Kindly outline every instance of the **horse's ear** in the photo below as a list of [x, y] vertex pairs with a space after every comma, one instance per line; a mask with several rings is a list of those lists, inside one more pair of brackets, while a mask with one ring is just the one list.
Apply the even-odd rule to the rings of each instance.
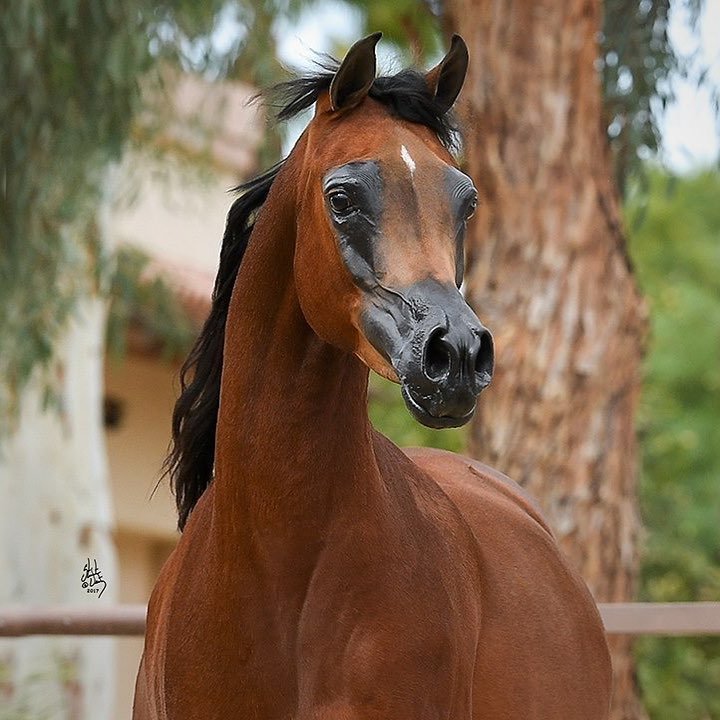
[[375, 79], [376, 69], [375, 47], [382, 36], [382, 32], [376, 32], [360, 40], [353, 45], [348, 52], [331, 82], [329, 91], [332, 110], [348, 109], [355, 106], [361, 102], [368, 93]]
[[443, 112], [447, 112], [452, 107], [462, 88], [468, 67], [469, 57], [467, 46], [461, 36], [455, 33], [452, 37], [450, 49], [441, 62], [426, 74], [426, 80]]

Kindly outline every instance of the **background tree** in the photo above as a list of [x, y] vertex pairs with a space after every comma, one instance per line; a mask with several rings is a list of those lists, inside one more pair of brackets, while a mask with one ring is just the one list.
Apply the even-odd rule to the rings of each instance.
[[[464, 93], [463, 115], [469, 130], [465, 162], [479, 189], [483, 203], [469, 235], [467, 284], [470, 300], [497, 337], [497, 372], [492, 386], [481, 402], [471, 436], [472, 453], [511, 476], [540, 499], [562, 545], [584, 577], [598, 601], [620, 601], [634, 598], [638, 568], [637, 539], [639, 525], [636, 501], [637, 451], [634, 426], [645, 323], [643, 306], [627, 256], [609, 146], [606, 139], [600, 79], [596, 67], [602, 7], [599, 0], [543, 0], [538, 2], [451, 0], [446, 4], [446, 24], [464, 35], [473, 58]], [[636, 695], [630, 643], [622, 637], [612, 641], [615, 678], [614, 719], [630, 720], [643, 716]]]
[[[498, 372], [493, 386], [482, 403], [471, 433], [471, 452], [510, 474], [541, 498], [557, 534], [601, 602], [633, 598], [638, 572], [636, 486], [637, 464], [634, 425], [645, 324], [643, 303], [636, 288], [626, 250], [618, 199], [629, 177], [643, 178], [642, 161], [660, 148], [659, 112], [672, 97], [671, 77], [679, 75], [705, 82], [704, 68], [676, 54], [668, 39], [669, 0], [611, 0], [601, 1], [545, 2], [446, 0], [443, 19], [446, 29], [463, 33], [473, 57], [462, 109], [468, 132], [465, 160], [486, 201], [469, 237], [467, 286], [472, 302], [497, 334]], [[615, 672], [614, 718], [640, 718], [643, 712], [637, 700], [629, 641], [613, 640]], [[696, 23], [701, 2], [683, 3]]]
[[[670, 11], [685, 12], [697, 31], [702, 0], [606, 0], [602, 3], [496, 2], [418, 2], [410, 19], [426, 33], [441, 23], [446, 32], [459, 31], [471, 44], [471, 77], [465, 89], [468, 168], [485, 191], [486, 206], [473, 230], [468, 286], [473, 300], [506, 346], [498, 362], [509, 370], [496, 386], [498, 397], [477, 418], [470, 441], [473, 452], [517, 477], [543, 498], [552, 520], [599, 599], [630, 599], [637, 583], [638, 562], [636, 489], [637, 465], [634, 432], [644, 314], [626, 254], [619, 200], [632, 187], [631, 225], [642, 218], [649, 195], [647, 158], [662, 158], [661, 114], [673, 97], [673, 84], [679, 77], [708, 87], [718, 116], [718, 88], [696, 56], [679, 56], [668, 35]], [[704, 426], [703, 434], [681, 433], [681, 437], [706, 449], [693, 464], [706, 470], [689, 488], [679, 490], [688, 466], [670, 482], [657, 459], [653, 432], [644, 436], [643, 509], [650, 531], [641, 593], [649, 599], [717, 599], [718, 498], [711, 477], [720, 465], [709, 434], [717, 424], [717, 392], [692, 405], [689, 396], [662, 434], [664, 444], [693, 415]], [[641, 689], [654, 718], [714, 718], [711, 697], [719, 696], [715, 640], [646, 639], [640, 646]], [[375, 383], [373, 419], [400, 444], [442, 444], [457, 450], [462, 436], [438, 438], [403, 423], [403, 407], [383, 384]], [[616, 719], [644, 716], [635, 694], [632, 657], [627, 640], [615, 639]], [[706, 348], [696, 356], [709, 359], [702, 377], [680, 359], [683, 387], [710, 388], [717, 344], [692, 323], [694, 343]], [[395, 20], [374, 14], [372, 0], [353, 2], [366, 10], [366, 31], [382, 29], [391, 41], [404, 31]], [[667, 375], [649, 373], [648, 396], [682, 386]], [[680, 236], [664, 255], [666, 268], [688, 266], [677, 258]], [[682, 534], [668, 532], [663, 521], [671, 501]], [[716, 284], [698, 279], [693, 296], [714, 297]], [[638, 262], [651, 261], [654, 222]], [[665, 368], [674, 350], [669, 331], [662, 343]], [[701, 202], [712, 203], [706, 190], [691, 209], [702, 219]], [[708, 268], [717, 266], [707, 244], [701, 254]], [[654, 329], [665, 314], [654, 305]], [[694, 511], [692, 497], [706, 500]], [[664, 327], [682, 321], [675, 315]]]

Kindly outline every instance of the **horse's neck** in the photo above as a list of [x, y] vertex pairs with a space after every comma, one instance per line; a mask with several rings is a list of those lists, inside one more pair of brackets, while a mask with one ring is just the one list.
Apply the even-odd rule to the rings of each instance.
[[327, 344], [312, 331], [301, 312], [293, 277], [295, 218], [291, 207], [284, 206], [277, 192], [272, 192], [252, 234], [228, 312], [216, 446], [214, 518], [228, 521], [229, 527], [270, 534], [281, 526], [285, 535], [295, 527], [300, 535], [320, 531], [336, 507], [354, 493], [366, 493], [377, 477], [367, 411], [367, 370], [358, 359]]

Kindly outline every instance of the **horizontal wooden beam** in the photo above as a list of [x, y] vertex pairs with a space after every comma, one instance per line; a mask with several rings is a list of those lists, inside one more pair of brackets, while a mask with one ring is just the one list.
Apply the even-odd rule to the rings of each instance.
[[[144, 635], [146, 605], [133, 605], [120, 605], [97, 608], [85, 606], [66, 606], [0, 607], [0, 637], [18, 637], [31, 635], [140, 636]], [[600, 604], [599, 608], [608, 634], [676, 636], [689, 635], [720, 635], [720, 602], [697, 602], [693, 603], [624, 603]]]
[[720, 635], [720, 602], [656, 603], [639, 603], [622, 603], [600, 604], [599, 606], [607, 634], [676, 636], [691, 635]]
[[86, 605], [78, 606], [64, 606], [0, 607], [0, 637], [17, 637], [31, 635], [142, 636], [145, 630], [145, 622], [146, 606], [142, 604], [126, 604], [95, 608]]

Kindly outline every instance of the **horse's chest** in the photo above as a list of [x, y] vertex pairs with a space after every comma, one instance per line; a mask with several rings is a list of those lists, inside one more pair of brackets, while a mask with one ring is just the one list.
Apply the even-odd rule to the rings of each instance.
[[[459, 597], [432, 563], [418, 563], [411, 557], [395, 561], [379, 552], [373, 563], [371, 553], [365, 562], [357, 562], [353, 572], [340, 573], [333, 563], [320, 569], [309, 590], [298, 630], [298, 717], [345, 717], [416, 718], [469, 717], [472, 677], [476, 648], [473, 618], [477, 614], [466, 597]], [[331, 557], [344, 557], [339, 551]]]
[[213, 609], [196, 628], [186, 626], [168, 645], [164, 682], [168, 717], [174, 720], [240, 717], [250, 720], [282, 720], [293, 716], [296, 703], [297, 669], [292, 653], [288, 651], [289, 637], [280, 637], [277, 629], [260, 614], [253, 616], [241, 608], [234, 612]]

